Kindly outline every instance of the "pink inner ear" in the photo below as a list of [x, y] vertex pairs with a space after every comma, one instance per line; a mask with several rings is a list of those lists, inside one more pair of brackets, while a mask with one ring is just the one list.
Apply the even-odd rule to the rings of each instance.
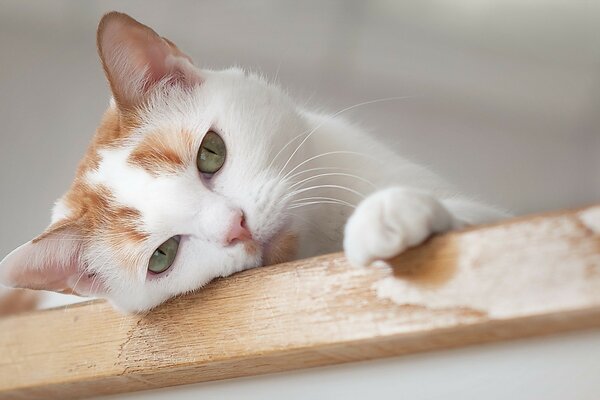
[[[69, 278], [77, 273], [76, 263], [74, 259], [76, 255], [62, 243], [48, 243], [53, 239], [47, 238], [36, 243], [28, 242], [11, 252], [0, 264], [0, 281], [7, 286], [56, 291], [60, 292], [68, 289], [67, 283]], [[67, 250], [64, 254], [58, 249]]]
[[80, 262], [82, 246], [80, 238], [75, 229], [67, 228], [48, 235], [35, 242], [27, 242], [9, 254], [0, 264], [0, 283], [7, 286], [61, 292], [75, 292], [82, 295], [100, 294], [105, 287], [97, 283], [98, 279], [88, 276], [87, 272]]
[[189, 57], [184, 54], [173, 44], [167, 40], [162, 38], [150, 28], [136, 21], [127, 15], [118, 13], [109, 13], [101, 20], [98, 31], [98, 44], [100, 56], [116, 100], [119, 105], [129, 108], [138, 106], [145, 101], [147, 91], [159, 82], [189, 86], [201, 83], [199, 71], [192, 64]]
[[103, 280], [98, 275], [87, 272], [74, 274], [67, 279], [68, 289], [62, 292], [65, 293], [70, 293], [81, 296], [101, 296], [107, 293], [107, 289]]

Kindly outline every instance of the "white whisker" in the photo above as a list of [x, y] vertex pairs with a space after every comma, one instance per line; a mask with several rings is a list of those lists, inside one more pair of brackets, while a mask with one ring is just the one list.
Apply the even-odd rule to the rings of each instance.
[[310, 205], [323, 204], [327, 204], [342, 205], [347, 206], [353, 208], [355, 208], [355, 206], [351, 204], [347, 203], [343, 203], [334, 201], [315, 201], [313, 202], [309, 202], [290, 206], [289, 209], [293, 209]]
[[[358, 107], [377, 103], [381, 102], [401, 100], [410, 98], [414, 98], [416, 96], [394, 96], [396, 97], [391, 97], [372, 100], [359, 103], [345, 108], [333, 114], [330, 118], [334, 118], [338, 116], [343, 113]], [[326, 120], [322, 120], [315, 128], [313, 128], [292, 153], [278, 174], [278, 177], [284, 171], [287, 166], [294, 156], [302, 146], [311, 136], [315, 132], [322, 126], [325, 121]]]
[[332, 185], [326, 184], [328, 185], [317, 185], [306, 188], [303, 188], [292, 192], [287, 195], [287, 197], [291, 197], [301, 193], [303, 193], [307, 191], [319, 189], [337, 189], [347, 191], [356, 195], [362, 198], [363, 198], [367, 197], [362, 193], [348, 187], [339, 185]]
[[374, 159], [373, 157], [363, 153], [352, 151], [348, 151], [343, 150], [339, 151], [332, 151], [316, 155], [306, 160], [299, 164], [286, 174], [282, 179], [284, 180], [288, 179], [289, 175], [291, 174], [303, 165], [309, 162], [314, 160], [325, 156], [338, 154], [353, 155], [362, 156], [362, 157]]
[[331, 201], [341, 203], [343, 203], [350, 206], [355, 207], [355, 205], [349, 202], [337, 198], [320, 196], [315, 196], [311, 197], [307, 197], [300, 199], [294, 200], [289, 204], [292, 205], [297, 205], [304, 202], [309, 201], [315, 201], [320, 200]]
[[292, 189], [301, 184], [323, 177], [330, 176], [334, 176], [351, 177], [368, 184], [374, 189], [376, 189], [376, 186], [370, 181], [357, 175], [345, 173], [323, 173], [325, 174], [320, 174], [309, 177], [302, 180], [291, 185], [290, 188]]

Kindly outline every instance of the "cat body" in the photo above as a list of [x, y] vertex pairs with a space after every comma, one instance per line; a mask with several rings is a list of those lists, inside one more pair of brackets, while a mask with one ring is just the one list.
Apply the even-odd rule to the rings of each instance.
[[[370, 204], [373, 208], [371, 213], [361, 204], [356, 211], [351, 207], [316, 207], [307, 211], [310, 221], [321, 221], [320, 228], [307, 233], [308, 243], [329, 246], [313, 248], [304, 256], [339, 250], [347, 220], [353, 213], [354, 231], [348, 231], [345, 249], [348, 256], [355, 254], [350, 260], [358, 265], [364, 265], [375, 259], [383, 258], [381, 254], [366, 255], [367, 250], [362, 248], [363, 239], [371, 237], [376, 241], [385, 241], [380, 232], [381, 228], [389, 229], [397, 214], [412, 214], [417, 211], [403, 201], [402, 197], [420, 197], [419, 201], [436, 200], [426, 208], [434, 209], [440, 206], [446, 209], [450, 215], [447, 222], [437, 232], [472, 224], [487, 222], [505, 217], [503, 212], [468, 199], [452, 186], [430, 171], [404, 158], [391, 150], [366, 132], [351, 124], [342, 117], [302, 112], [310, 127], [318, 127], [310, 138], [312, 150], [303, 155], [304, 159], [319, 158], [309, 163], [310, 167], [332, 174], [315, 181], [321, 184], [334, 186], [329, 188], [319, 189], [318, 196], [340, 199], [354, 206], [365, 197], [371, 196]], [[398, 245], [387, 258], [398, 254], [407, 247], [417, 243]], [[364, 214], [366, 226], [358, 226], [359, 216]], [[320, 237], [318, 230], [331, 227], [324, 237]], [[391, 201], [389, 210], [382, 204], [375, 203]], [[344, 186], [359, 192], [363, 197], [343, 188]], [[435, 231], [430, 228], [427, 236]], [[399, 230], [411, 230], [406, 226]], [[394, 232], [397, 239], [400, 232]], [[402, 210], [406, 204], [407, 210]]]
[[55, 205], [50, 226], [42, 235], [14, 251], [0, 263], [0, 282], [8, 286], [51, 290], [107, 298], [118, 308], [128, 312], [145, 311], [176, 295], [198, 289], [212, 279], [246, 269], [345, 249], [349, 262], [363, 267], [375, 260], [390, 258], [425, 240], [431, 234], [504, 217], [502, 212], [469, 200], [427, 170], [395, 154], [364, 131], [347, 122], [341, 115], [316, 114], [300, 107], [277, 86], [237, 68], [221, 71], [200, 70], [171, 42], [124, 14], [110, 13], [103, 18], [98, 29], [98, 51], [114, 97], [67, 193]]

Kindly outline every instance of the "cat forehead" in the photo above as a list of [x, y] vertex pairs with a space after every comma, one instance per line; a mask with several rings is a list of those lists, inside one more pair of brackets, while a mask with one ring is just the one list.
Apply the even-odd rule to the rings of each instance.
[[[272, 120], [295, 111], [295, 107], [292, 101], [278, 85], [272, 84], [257, 75], [246, 73], [238, 68], [224, 71], [204, 71], [205, 79], [202, 84], [190, 90], [176, 87], [168, 90], [157, 90], [152, 94], [148, 103], [140, 112], [140, 127], [152, 129], [159, 126], [180, 125], [190, 127], [204, 126], [213, 122], [216, 117], [226, 119], [220, 123], [226, 124], [230, 123], [242, 126], [266, 120], [260, 116], [267, 116]], [[228, 117], [241, 118], [234, 121], [227, 120]]]

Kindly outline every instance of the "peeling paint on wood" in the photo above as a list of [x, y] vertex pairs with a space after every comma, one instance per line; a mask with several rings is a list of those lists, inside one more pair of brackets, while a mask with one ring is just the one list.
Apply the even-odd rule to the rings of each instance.
[[[510, 224], [492, 229], [477, 230], [455, 235], [454, 241], [436, 237], [437, 258], [444, 256], [444, 262], [428, 262], [426, 267], [403, 276], [393, 275], [376, 282], [374, 288], [380, 298], [387, 298], [398, 304], [413, 304], [435, 309], [444, 309], [450, 307], [462, 307], [476, 310], [493, 319], [513, 318], [523, 315], [534, 315], [554, 311], [577, 309], [590, 304], [600, 305], [600, 277], [591, 276], [589, 270], [600, 266], [600, 238], [594, 233], [582, 227], [577, 218], [563, 216], [545, 219], [535, 219], [517, 224]], [[583, 215], [592, 216], [591, 209]], [[510, 249], [519, 249], [519, 251], [506, 251]], [[423, 249], [414, 249], [419, 253]]]
[[578, 215], [584, 225], [594, 233], [596, 234], [600, 234], [600, 206], [595, 206], [597, 207], [592, 207], [583, 211]]

